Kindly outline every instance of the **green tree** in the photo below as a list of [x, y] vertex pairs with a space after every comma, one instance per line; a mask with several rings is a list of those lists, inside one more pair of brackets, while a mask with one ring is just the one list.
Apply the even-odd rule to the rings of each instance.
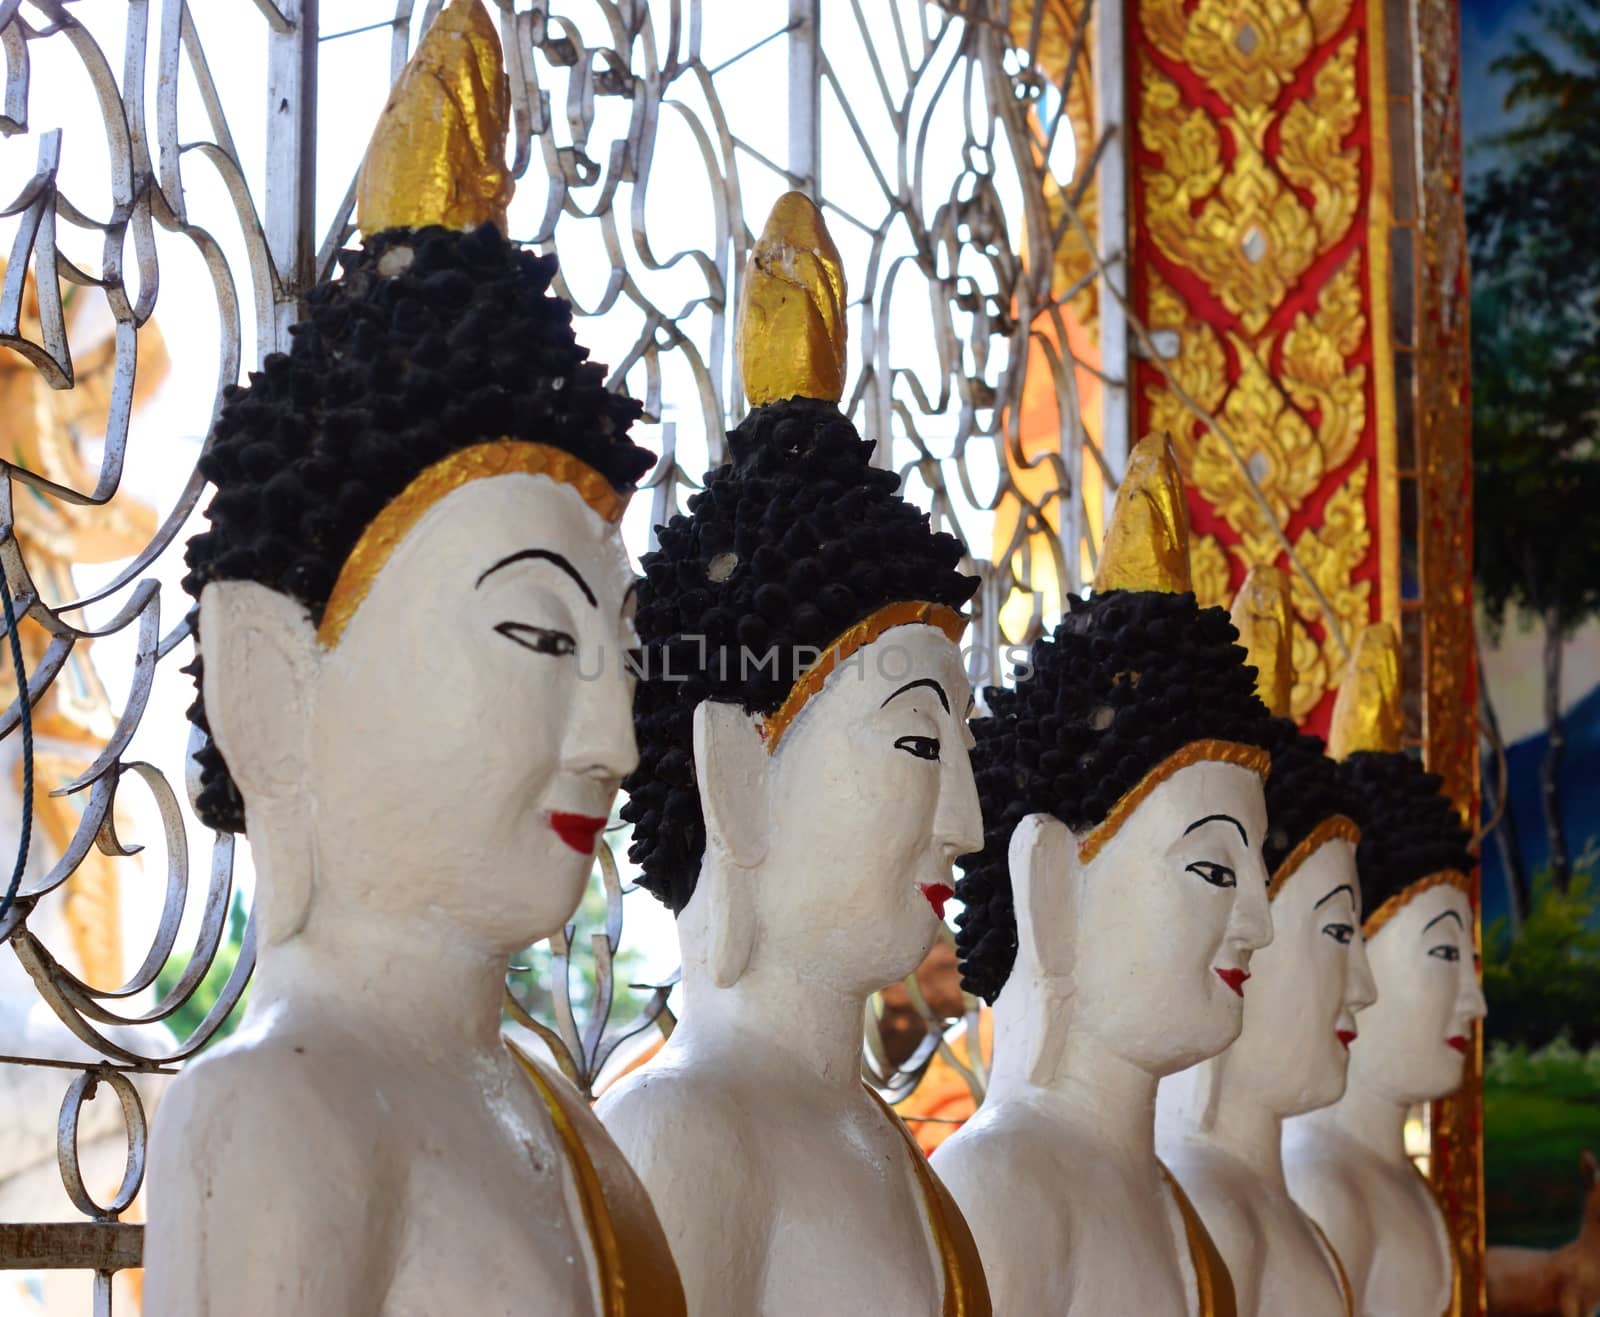
[[[184, 1004], [164, 1022], [179, 1041], [188, 1039], [199, 1026], [216, 1002], [235, 967], [242, 945], [247, 919], [243, 898], [236, 892], [229, 910], [228, 924], [212, 964], [206, 975]], [[157, 975], [157, 991], [163, 998], [171, 991], [189, 963], [189, 956], [171, 958]], [[208, 1046], [231, 1033], [241, 1019], [249, 991], [248, 986], [239, 1001], [208, 1042]]]
[[1494, 1040], [1537, 1050], [1562, 1037], [1581, 1050], [1600, 1045], [1600, 898], [1600, 887], [1591, 871], [1578, 871], [1563, 891], [1546, 869], [1535, 878], [1532, 907], [1520, 931], [1514, 938], [1506, 920], [1496, 920], [1486, 931], [1483, 982], [1488, 1005], [1487, 1029]]
[[[1541, 797], [1552, 882], [1564, 892], [1573, 870], [1561, 822], [1560, 770], [1566, 742], [1560, 695], [1564, 640], [1600, 606], [1600, 352], [1600, 263], [1589, 258], [1600, 251], [1600, 18], [1600, 0], [1562, 0], [1536, 8], [1543, 37], [1537, 42], [1523, 35], [1492, 67], [1512, 78], [1505, 107], [1519, 117], [1493, 144], [1495, 164], [1474, 178], [1468, 194], [1468, 228], [1474, 263], [1472, 359], [1475, 498], [1475, 574], [1490, 627], [1498, 626], [1509, 608], [1542, 630], [1544, 702], [1548, 747], [1541, 769]], [[1527, 914], [1528, 893], [1515, 864], [1508, 866], [1514, 918]]]

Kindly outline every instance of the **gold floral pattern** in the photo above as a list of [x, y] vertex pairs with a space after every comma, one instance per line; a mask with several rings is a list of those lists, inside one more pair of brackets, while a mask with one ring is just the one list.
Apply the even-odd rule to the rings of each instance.
[[[1377, 323], [1368, 310], [1368, 281], [1381, 273], [1364, 248], [1365, 116], [1358, 62], [1369, 57], [1353, 0], [1139, 0], [1136, 188], [1142, 218], [1137, 242], [1147, 245], [1142, 308], [1174, 381], [1217, 420], [1231, 443], [1203, 424], [1153, 370], [1142, 370], [1142, 428], [1169, 430], [1191, 486], [1220, 522], [1191, 549], [1198, 598], [1225, 604], [1233, 584], [1253, 565], [1283, 563], [1286, 533], [1299, 565], [1317, 587], [1293, 570], [1294, 717], [1304, 718], [1318, 709], [1344, 667], [1339, 636], [1367, 623], [1375, 601], [1370, 580], [1354, 580], [1375, 543], [1366, 508], [1372, 460], [1354, 461], [1375, 420], [1372, 354]], [[1317, 590], [1326, 598], [1337, 626], [1329, 627]]]
[[[1225, 163], [1223, 131], [1204, 109], [1187, 103], [1180, 88], [1147, 55], [1141, 62], [1140, 143], [1162, 161], [1141, 171], [1150, 237], [1169, 261], [1200, 274], [1223, 304], [1252, 335], [1263, 328], [1314, 262], [1349, 233], [1359, 204], [1360, 152], [1340, 147], [1359, 116], [1355, 74], [1356, 40], [1350, 37], [1318, 71], [1310, 93], [1278, 117], [1269, 102], [1241, 100], [1226, 123], [1233, 159]], [[1268, 159], [1272, 128], [1279, 129], [1276, 155]], [[1301, 200], [1301, 190], [1312, 195], [1310, 208]]]
[[[1346, 643], [1353, 643], [1356, 635], [1371, 616], [1371, 580], [1353, 581], [1352, 573], [1367, 557], [1373, 538], [1366, 511], [1366, 493], [1370, 468], [1358, 464], [1324, 506], [1322, 525], [1304, 530], [1294, 542], [1295, 559], [1316, 582], [1333, 610]], [[1302, 720], [1336, 682], [1344, 666], [1344, 649], [1327, 627], [1321, 645], [1321, 663], [1312, 665], [1311, 672], [1321, 674], [1318, 680], [1301, 668], [1292, 703], [1292, 716]], [[1322, 622], [1321, 606], [1299, 573], [1291, 574], [1291, 595], [1295, 613], [1305, 622]]]
[[1227, 555], [1218, 539], [1211, 535], [1191, 536], [1190, 547], [1190, 565], [1192, 588], [1201, 607], [1227, 607], [1231, 598], [1231, 574]]

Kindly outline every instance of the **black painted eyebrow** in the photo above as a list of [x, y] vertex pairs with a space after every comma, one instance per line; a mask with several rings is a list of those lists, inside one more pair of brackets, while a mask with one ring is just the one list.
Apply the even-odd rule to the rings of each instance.
[[1349, 884], [1342, 884], [1329, 892], [1314, 905], [1314, 909], [1318, 908], [1323, 904], [1332, 899], [1341, 892], [1346, 892], [1350, 893], [1353, 903], [1355, 898], [1354, 888]]
[[924, 687], [932, 689], [938, 696], [945, 711], [950, 713], [950, 706], [948, 698], [942, 686], [936, 680], [929, 678], [921, 678], [907, 683], [895, 691], [882, 702], [880, 708], [886, 707], [889, 702], [900, 695], [917, 688]]
[[1452, 909], [1443, 912], [1428, 923], [1421, 932], [1425, 933], [1436, 924], [1447, 918], [1454, 918], [1460, 926], [1464, 929], [1464, 923], [1458, 911]]
[[521, 561], [537, 560], [547, 561], [568, 575], [576, 584], [592, 607], [598, 606], [595, 594], [583, 577], [563, 555], [550, 550], [533, 548], [516, 552], [502, 559], [484, 571], [477, 580], [474, 588], [478, 588], [493, 573]]
[[1186, 835], [1209, 823], [1219, 821], [1230, 823], [1235, 826], [1244, 842], [1248, 845], [1248, 837], [1245, 829], [1241, 823], [1232, 816], [1223, 813], [1206, 816], [1192, 823], [1184, 830]]

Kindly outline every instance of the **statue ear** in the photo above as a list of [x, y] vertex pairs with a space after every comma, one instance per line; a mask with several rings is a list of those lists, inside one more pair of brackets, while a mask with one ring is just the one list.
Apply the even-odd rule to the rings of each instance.
[[1007, 853], [1020, 946], [1027, 950], [1026, 961], [1050, 978], [1065, 978], [1071, 971], [1071, 921], [1073, 917], [1072, 888], [1079, 862], [1075, 840], [1066, 825], [1050, 814], [1037, 813], [1026, 816], [1014, 829]]
[[1585, 1148], [1580, 1157], [1580, 1169], [1586, 1184], [1591, 1187], [1595, 1186], [1600, 1175], [1600, 1168], [1597, 1164], [1595, 1153]]
[[694, 718], [694, 749], [696, 774], [709, 847], [716, 847], [740, 868], [755, 868], [765, 859], [767, 848], [767, 790], [770, 760], [755, 719], [735, 704], [706, 700], [697, 707]]
[[1073, 894], [1078, 866], [1076, 841], [1063, 822], [1048, 814], [1037, 813], [1026, 816], [1014, 831], [1007, 851], [1019, 945], [1014, 981], [1020, 971], [1030, 979], [1015, 984], [1025, 995], [1025, 1009], [1034, 1021], [1027, 1032], [1029, 1053], [1024, 1063], [1030, 1083], [1046, 1085], [1059, 1066], [1069, 1025], [1068, 1003], [1071, 995]]
[[706, 851], [695, 897], [705, 899], [709, 938], [709, 965], [713, 981], [719, 988], [733, 985], [747, 968], [756, 936], [751, 873], [767, 856], [767, 800], [769, 757], [754, 718], [735, 705], [706, 699], [696, 708], [694, 719], [695, 770], [706, 831]]
[[[200, 599], [200, 640], [203, 658], [203, 698], [212, 736], [245, 802], [247, 825], [263, 825], [250, 837], [258, 866], [270, 875], [265, 903], [264, 938], [267, 943], [281, 941], [301, 928], [310, 901], [314, 859], [307, 792], [318, 652], [315, 630], [304, 606], [287, 596], [250, 580], [208, 583]], [[268, 854], [272, 848], [293, 850], [295, 854]]]

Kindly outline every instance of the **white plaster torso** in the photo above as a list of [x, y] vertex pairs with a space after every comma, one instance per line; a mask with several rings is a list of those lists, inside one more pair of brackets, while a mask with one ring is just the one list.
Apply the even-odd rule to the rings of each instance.
[[[709, 841], [697, 886], [677, 922], [685, 960], [681, 1021], [660, 1054], [602, 1095], [596, 1110], [646, 1184], [671, 1243], [694, 1317], [813, 1317], [818, 1313], [924, 1317], [941, 1311], [941, 1266], [916, 1168], [917, 1149], [861, 1083], [862, 1020], [869, 993], [914, 971], [936, 936], [938, 919], [920, 887], [950, 884], [953, 858], [981, 843], [981, 827], [965, 723], [970, 693], [956, 646], [931, 626], [896, 627], [859, 651], [860, 665], [837, 668], [767, 755], [753, 720], [731, 704], [702, 703], [696, 711], [695, 765]], [[937, 741], [935, 759], [914, 757], [900, 745], [910, 737]]]
[[1368, 948], [1378, 992], [1378, 1003], [1362, 1015], [1360, 1041], [1353, 1047], [1348, 1088], [1340, 1102], [1287, 1123], [1284, 1144], [1287, 1179], [1296, 1201], [1323, 1227], [1344, 1263], [1357, 1295], [1357, 1311], [1367, 1317], [1431, 1317], [1448, 1312], [1453, 1300], [1455, 1256], [1437, 1200], [1406, 1154], [1403, 1129], [1410, 1106], [1449, 1095], [1460, 1085], [1467, 1039], [1485, 1008], [1474, 961], [1471, 909], [1464, 891], [1446, 884], [1416, 894], [1369, 939]]
[[[634, 764], [630, 680], [616, 658], [635, 642], [625, 595], [633, 579], [617, 536], [567, 485], [519, 473], [470, 482], [438, 501], [397, 546], [335, 648], [323, 649], [296, 603], [250, 583], [209, 584], [200, 604], [206, 704], [213, 731], [243, 794], [258, 874], [259, 967], [241, 1029], [183, 1071], [164, 1101], [151, 1139], [146, 1310], [167, 1317], [359, 1313], [396, 1317], [449, 1312], [587, 1314], [599, 1312], [595, 1265], [572, 1175], [548, 1109], [499, 1038], [507, 956], [559, 926], [576, 906], [592, 866], [593, 831], [576, 841], [558, 830], [558, 817], [605, 818], [621, 777]], [[559, 634], [573, 643], [532, 648], [526, 638]], [[606, 1139], [597, 1121], [580, 1121], [586, 1142]]]
[[1199, 1317], [1196, 1280], [1180, 1210], [1153, 1157], [1107, 1144], [1092, 1106], [1035, 1094], [985, 1101], [973, 1118], [935, 1151], [932, 1161], [966, 1215], [983, 1258], [996, 1317], [1024, 1317], [1028, 1314], [1178, 1313]]
[[1162, 1082], [1158, 1103], [1158, 1150], [1191, 1197], [1232, 1274], [1241, 1317], [1294, 1312], [1299, 1317], [1345, 1317], [1347, 1300], [1338, 1264], [1314, 1224], [1291, 1198], [1282, 1168], [1283, 1119], [1334, 1102], [1345, 1088], [1349, 1045], [1356, 1044], [1358, 1013], [1371, 1005], [1376, 995], [1360, 930], [1361, 912], [1354, 843], [1337, 837], [1324, 843], [1281, 882], [1273, 901], [1274, 941], [1253, 957], [1241, 1036], [1226, 1052]]
[[[1180, 770], [1149, 794], [1100, 853], [1086, 864], [1077, 858], [1077, 838], [1054, 818], [1034, 814], [1021, 821], [1010, 843], [1010, 870], [1018, 922], [1016, 962], [995, 1004], [995, 1049], [989, 1090], [976, 1115], [935, 1151], [932, 1160], [968, 1219], [985, 1262], [996, 1316], [1199, 1313], [1198, 1289], [1182, 1217], [1155, 1155], [1154, 1127], [1157, 1080], [1227, 1047], [1240, 1028], [1242, 1000], [1216, 972], [1248, 968], [1252, 952], [1272, 939], [1260, 847], [1266, 824], [1260, 776], [1232, 764], [1204, 761]], [[1226, 866], [1232, 885], [1221, 888], [1191, 871], [1194, 864]]]

